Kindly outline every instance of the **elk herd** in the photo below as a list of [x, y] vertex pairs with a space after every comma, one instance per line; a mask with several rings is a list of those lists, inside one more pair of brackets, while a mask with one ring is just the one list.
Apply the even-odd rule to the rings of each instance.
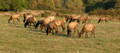
[[[49, 16], [46, 18], [41, 18], [37, 21], [35, 17], [32, 15], [23, 14], [23, 19], [24, 17], [23, 21], [25, 29], [28, 25], [30, 28], [32, 23], [36, 30], [40, 24], [40, 26], [41, 30], [45, 29], [46, 33], [46, 35], [50, 35], [48, 34], [51, 33], [51, 30], [54, 34], [54, 29], [56, 34], [61, 32], [59, 32], [59, 28], [57, 27], [62, 27], [62, 33], [65, 33], [65, 28], [67, 31], [67, 36], [75, 35], [74, 34], [76, 31], [78, 33], [78, 37], [81, 38], [81, 36], [85, 33], [86, 33], [85, 36], [87, 39], [88, 37], [88, 32], [91, 32], [91, 36], [90, 36], [91, 38], [93, 34], [95, 38], [95, 25], [91, 23], [90, 18], [89, 16], [85, 16], [71, 15], [66, 15], [64, 16], [66, 20], [62, 19], [61, 20], [57, 20], [55, 16]], [[15, 14], [13, 15], [9, 18], [8, 22], [9, 24], [12, 19], [14, 23], [14, 19], [17, 19], [19, 22], [20, 15], [19, 14]], [[100, 17], [98, 21], [99, 24], [101, 21], [109, 22], [108, 21], [106, 17]], [[77, 28], [79, 28], [79, 24], [82, 22], [84, 25], [81, 30], [81, 31]], [[67, 27], [65, 26], [68, 21]], [[71, 32], [74, 31], [74, 32], [72, 35]]]

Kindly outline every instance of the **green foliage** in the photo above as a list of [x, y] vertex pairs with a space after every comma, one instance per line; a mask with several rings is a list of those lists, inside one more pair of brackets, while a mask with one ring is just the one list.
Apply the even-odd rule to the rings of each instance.
[[6, 2], [4, 1], [6, 0], [0, 0], [0, 10], [8, 10], [10, 7], [8, 3]]
[[106, 9], [114, 8], [116, 2], [114, 1], [116, 0], [84, 0], [85, 6], [86, 7], [85, 10], [87, 12], [93, 11], [97, 9], [103, 9], [108, 10]]
[[100, 11], [101, 13], [101, 10], [106, 12], [102, 13], [105, 14], [106, 14], [107, 11], [107, 15], [110, 11], [110, 9], [114, 9], [115, 10], [111, 12], [115, 12], [113, 13], [120, 15], [120, 9], [119, 11], [120, 7], [120, 0], [0, 0], [0, 11], [4, 11], [2, 10], [6, 11], [9, 10], [14, 11], [27, 9], [31, 9], [44, 10], [51, 10], [62, 13], [82, 13], [86, 12], [87, 13], [91, 13], [93, 14], [97, 12], [99, 14]]

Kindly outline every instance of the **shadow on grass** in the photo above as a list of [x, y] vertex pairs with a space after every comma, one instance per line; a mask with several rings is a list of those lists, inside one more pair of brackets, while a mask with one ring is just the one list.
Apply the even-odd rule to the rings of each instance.
[[67, 37], [69, 37], [67, 35], [63, 33], [60, 33], [56, 35], [60, 36]]

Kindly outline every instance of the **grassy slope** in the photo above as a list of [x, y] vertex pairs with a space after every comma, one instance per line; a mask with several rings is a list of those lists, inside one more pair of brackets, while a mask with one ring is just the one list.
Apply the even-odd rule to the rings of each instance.
[[[92, 21], [96, 26], [96, 31], [95, 29], [96, 37], [97, 38], [85, 38], [84, 35], [79, 39], [77, 35], [77, 32], [74, 36], [70, 37], [67, 37], [66, 34], [52, 35], [51, 33], [50, 36], [48, 36], [46, 35], [44, 29], [42, 32], [39, 28], [37, 29], [32, 28], [34, 27], [30, 28], [24, 28], [22, 20], [22, 19], [21, 17], [20, 23], [12, 24], [13, 23], [9, 24], [8, 25], [7, 21], [9, 17], [7, 16], [1, 16], [0, 19], [0, 53], [41, 53], [39, 52], [44, 53], [59, 53], [57, 52], [62, 53], [71, 53], [75, 52], [75, 53], [79, 52], [86, 53], [119, 53], [120, 51], [120, 22], [115, 22], [109, 21], [109, 23], [104, 23], [104, 22], [99, 24], [95, 23], [98, 21], [92, 20]], [[81, 30], [81, 27], [84, 25], [82, 24], [79, 26]]]

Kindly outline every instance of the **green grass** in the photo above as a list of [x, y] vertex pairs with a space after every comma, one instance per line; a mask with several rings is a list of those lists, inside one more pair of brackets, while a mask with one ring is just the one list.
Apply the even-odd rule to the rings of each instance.
[[[61, 34], [55, 35], [50, 34], [49, 36], [46, 35], [44, 30], [40, 30], [40, 28], [36, 29], [32, 28], [34, 27], [28, 28], [30, 27], [24, 28], [23, 24], [24, 25], [22, 21], [23, 21], [23, 20], [22, 16], [19, 23], [17, 23], [13, 24], [12, 21], [9, 25], [7, 22], [7, 20], [10, 18], [7, 16], [0, 16], [0, 53], [120, 53], [120, 22], [116, 22], [110, 21], [107, 23], [103, 23], [105, 22], [98, 24], [97, 25], [97, 21], [93, 20], [92, 19], [92, 23], [94, 23], [96, 27], [95, 31], [96, 35], [96, 38], [85, 38], [85, 34], [81, 37], [83, 38], [78, 38], [77, 33], [76, 34], [71, 36], [72, 37], [67, 37], [65, 31], [65, 34], [59, 33]], [[84, 24], [80, 24], [79, 27], [80, 31], [81, 29], [83, 25]], [[59, 30], [61, 31], [61, 27]], [[37, 19], [39, 19], [38, 17]]]

